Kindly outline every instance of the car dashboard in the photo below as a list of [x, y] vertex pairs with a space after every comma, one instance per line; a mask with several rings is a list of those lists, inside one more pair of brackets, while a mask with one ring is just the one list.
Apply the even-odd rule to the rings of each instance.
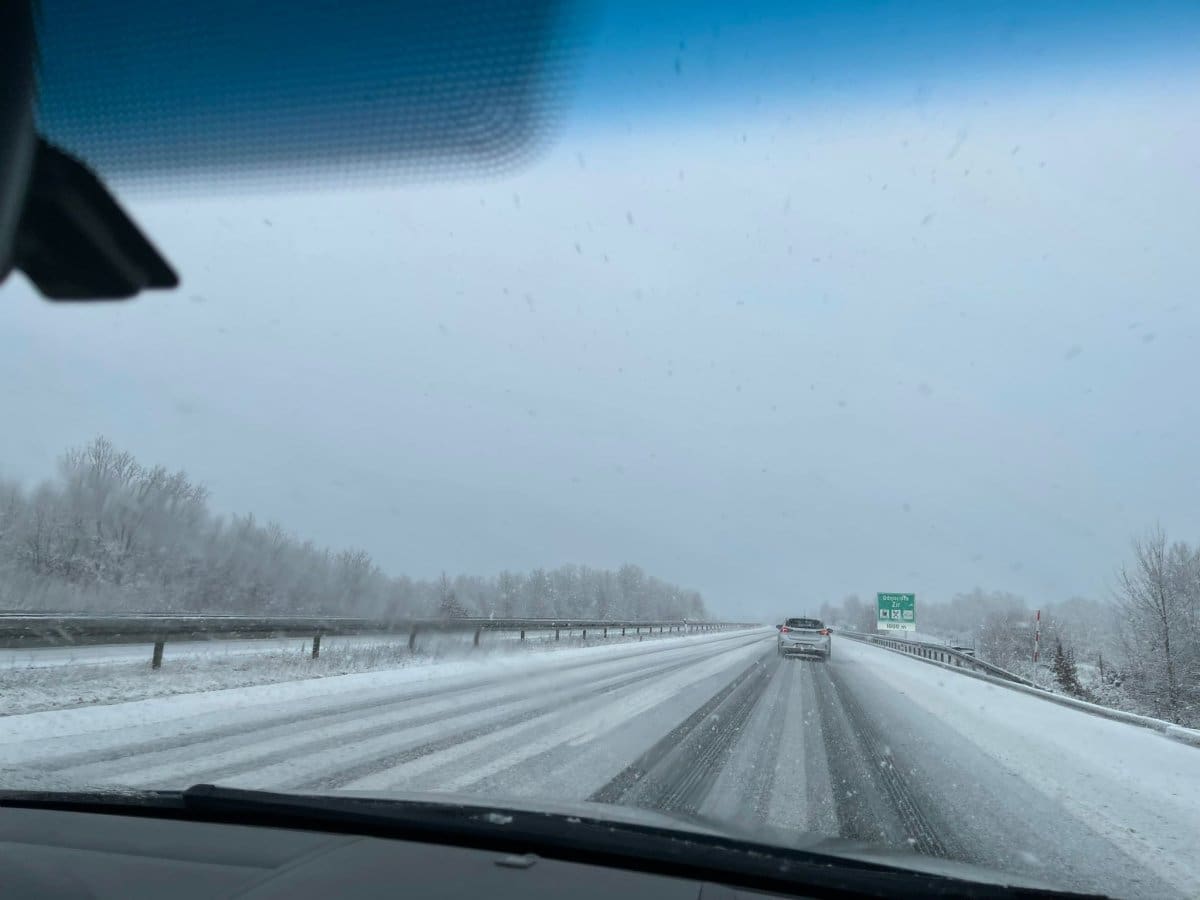
[[526, 855], [381, 837], [46, 809], [2, 808], [0, 812], [0, 894], [25, 898], [170, 898], [177, 900], [238, 897], [257, 898], [481, 897], [555, 898], [568, 893], [576, 900], [591, 898], [725, 898], [771, 896], [698, 880]]

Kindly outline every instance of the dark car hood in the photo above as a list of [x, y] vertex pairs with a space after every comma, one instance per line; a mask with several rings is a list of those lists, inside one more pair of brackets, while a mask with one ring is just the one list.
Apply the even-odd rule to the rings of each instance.
[[[931, 875], [995, 885], [1042, 890], [1062, 890], [1061, 886], [1026, 875], [1002, 872], [967, 863], [815, 833], [720, 820], [689, 813], [580, 801], [551, 801], [451, 793], [391, 791], [245, 792], [269, 799], [273, 795], [303, 804], [304, 799], [391, 802], [403, 807], [425, 806], [467, 818], [477, 818], [491, 826], [509, 825], [511, 814], [556, 817], [568, 828], [573, 822], [592, 828], [596, 825], [654, 829], [678, 835], [693, 835], [817, 855]], [[0, 791], [0, 804], [95, 802], [128, 806], [157, 806], [166, 800], [176, 803], [195, 791], [146, 791], [106, 788], [85, 792], [66, 791], [45, 785]]]
[[547, 801], [524, 798], [485, 798], [469, 794], [391, 791], [335, 791], [326, 796], [356, 797], [455, 806], [466, 810], [475, 809], [482, 815], [503, 815], [506, 810], [562, 816], [566, 818], [661, 829], [762, 844], [937, 875], [993, 884], [1048, 890], [1063, 889], [1059, 886], [1027, 875], [1002, 872], [968, 863], [811, 832], [793, 831], [772, 826], [729, 822], [689, 813], [580, 801]]

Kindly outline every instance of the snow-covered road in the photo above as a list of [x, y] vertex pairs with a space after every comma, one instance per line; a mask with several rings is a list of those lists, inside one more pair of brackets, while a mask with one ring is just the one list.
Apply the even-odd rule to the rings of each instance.
[[641, 804], [791, 830], [812, 830], [1019, 871], [1060, 886], [1141, 897], [1200, 896], [1200, 750], [1136, 727], [1101, 719], [874, 647], [840, 639], [829, 664], [776, 658], [773, 629], [449, 663], [0, 718], [0, 784], [175, 786], [204, 781], [274, 789], [475, 792], [499, 796]]

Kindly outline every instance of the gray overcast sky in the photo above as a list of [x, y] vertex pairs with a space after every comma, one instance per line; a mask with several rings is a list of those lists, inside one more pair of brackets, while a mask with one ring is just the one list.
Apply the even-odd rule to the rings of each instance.
[[1158, 519], [1173, 536], [1193, 539], [1200, 494], [1196, 376], [1200, 89], [1176, 75], [1076, 83], [1066, 92], [1031, 89], [796, 113], [780, 103], [724, 108], [690, 121], [574, 122], [534, 168], [498, 181], [328, 194], [133, 199], [131, 208], [184, 275], [182, 290], [121, 305], [52, 307], [15, 279], [0, 291], [2, 473], [32, 481], [49, 474], [60, 451], [102, 433], [145, 460], [185, 469], [211, 488], [219, 512], [251, 511], [325, 544], [365, 546], [390, 573], [491, 572], [573, 562], [607, 566], [634, 560], [656, 575], [702, 590], [718, 613], [750, 615], [875, 590], [911, 590], [934, 600], [977, 585], [1043, 599], [1102, 592], [1130, 537]]

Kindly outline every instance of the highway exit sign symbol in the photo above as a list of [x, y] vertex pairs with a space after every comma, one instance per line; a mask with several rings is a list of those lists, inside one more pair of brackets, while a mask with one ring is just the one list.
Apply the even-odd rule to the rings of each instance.
[[902, 631], [915, 631], [915, 594], [909, 593], [877, 593], [877, 630]]

